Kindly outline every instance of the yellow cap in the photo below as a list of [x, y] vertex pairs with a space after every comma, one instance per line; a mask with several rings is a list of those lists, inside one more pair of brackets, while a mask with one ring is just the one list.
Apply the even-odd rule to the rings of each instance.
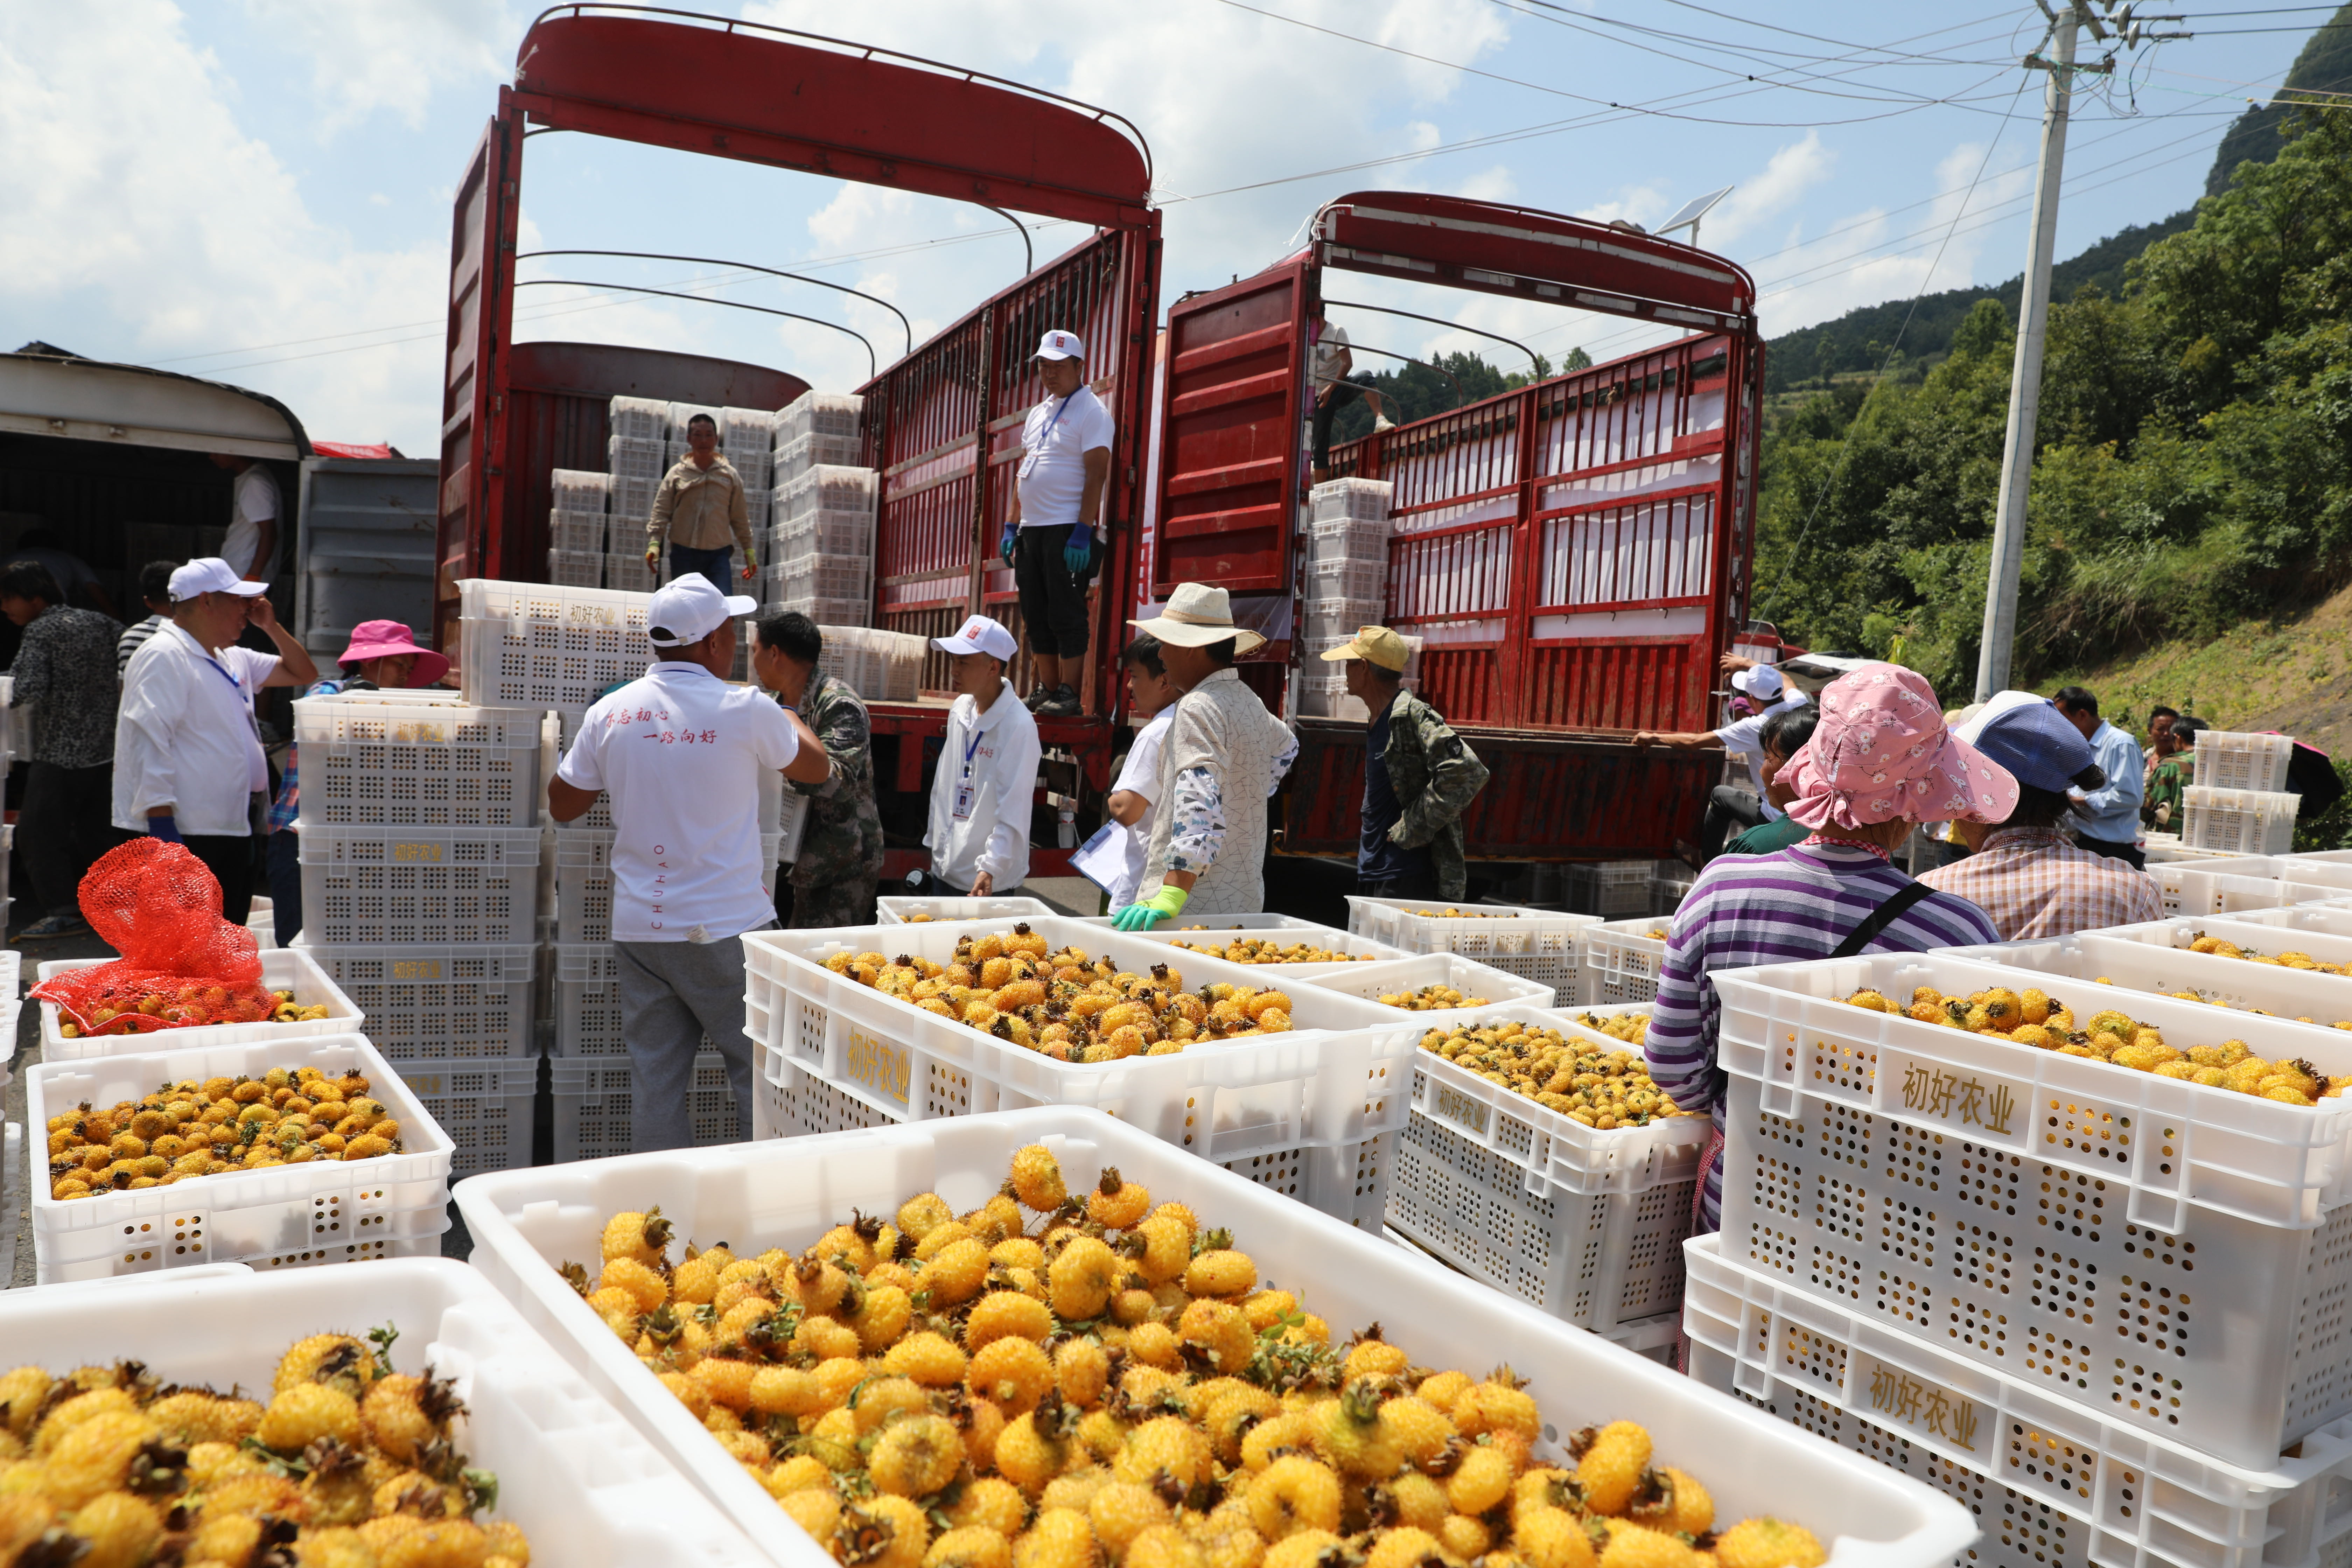
[[1322, 660], [1332, 661], [1361, 658], [1390, 671], [1402, 672], [1410, 660], [1410, 648], [1402, 637], [1391, 628], [1379, 626], [1367, 626], [1360, 627], [1353, 641], [1321, 654]]

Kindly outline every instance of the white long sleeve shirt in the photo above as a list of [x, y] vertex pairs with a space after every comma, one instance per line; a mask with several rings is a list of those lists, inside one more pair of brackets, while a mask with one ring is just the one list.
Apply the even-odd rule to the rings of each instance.
[[1029, 861], [1029, 835], [1041, 745], [1034, 719], [1006, 680], [984, 714], [968, 694], [954, 699], [932, 787], [925, 844], [932, 852], [931, 874], [952, 888], [969, 889], [979, 873], [990, 875], [994, 892], [1009, 891], [1025, 880]]
[[148, 832], [150, 810], [169, 805], [182, 836], [248, 837], [250, 795], [268, 788], [268, 773], [254, 719], [252, 701], [280, 663], [278, 656], [232, 646], [211, 654], [177, 625], [167, 620], [134, 654], [125, 672], [116, 727], [112, 818], [117, 828]]

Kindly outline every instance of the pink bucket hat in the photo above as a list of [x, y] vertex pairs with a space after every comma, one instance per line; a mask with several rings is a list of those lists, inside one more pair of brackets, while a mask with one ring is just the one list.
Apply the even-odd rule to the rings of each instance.
[[443, 655], [417, 646], [407, 625], [388, 619], [362, 622], [353, 628], [350, 644], [337, 661], [348, 674], [356, 674], [361, 664], [374, 659], [409, 656], [415, 658], [407, 682], [408, 687], [424, 687], [435, 684], [447, 672], [450, 661]]
[[1789, 816], [1808, 827], [1863, 827], [1895, 820], [2002, 822], [2013, 812], [2020, 794], [2011, 773], [1950, 733], [1932, 689], [1919, 674], [1896, 665], [1874, 662], [1843, 676], [1822, 690], [1818, 728], [1780, 776], [1797, 794], [1787, 808]]

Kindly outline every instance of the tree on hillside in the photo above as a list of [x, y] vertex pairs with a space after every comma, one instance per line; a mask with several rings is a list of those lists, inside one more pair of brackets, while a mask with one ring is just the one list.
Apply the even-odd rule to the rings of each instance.
[[2345, 5], [2310, 36], [2282, 84], [2282, 91], [2267, 104], [2248, 108], [2225, 133], [2207, 179], [2205, 195], [2223, 195], [2239, 163], [2247, 161], [2268, 162], [2276, 158], [2284, 142], [2284, 125], [2293, 103], [2284, 97], [2289, 92], [2317, 95], [2352, 91], [2352, 5]]

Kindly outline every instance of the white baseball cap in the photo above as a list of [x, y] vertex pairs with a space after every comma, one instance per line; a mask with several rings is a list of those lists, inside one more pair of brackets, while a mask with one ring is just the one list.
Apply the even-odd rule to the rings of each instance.
[[1769, 703], [1779, 700], [1785, 689], [1785, 680], [1780, 671], [1771, 666], [1759, 664], [1733, 674], [1731, 683], [1735, 689], [1756, 700]]
[[1050, 330], [1044, 333], [1034, 357], [1051, 360], [1076, 359], [1083, 361], [1086, 357], [1083, 342], [1075, 333], [1062, 330]]
[[656, 647], [677, 647], [697, 644], [730, 619], [750, 616], [759, 607], [756, 600], [747, 595], [725, 595], [699, 572], [689, 573], [657, 589], [652, 595], [647, 609], [648, 638]]
[[932, 646], [947, 653], [959, 656], [984, 653], [1010, 664], [1017, 655], [1018, 644], [1009, 630], [992, 619], [975, 616], [967, 619], [953, 637], [932, 639]]
[[193, 558], [173, 571], [170, 578], [168, 592], [173, 602], [187, 603], [207, 593], [224, 592], [247, 597], [258, 596], [268, 591], [266, 582], [247, 582], [222, 558]]

